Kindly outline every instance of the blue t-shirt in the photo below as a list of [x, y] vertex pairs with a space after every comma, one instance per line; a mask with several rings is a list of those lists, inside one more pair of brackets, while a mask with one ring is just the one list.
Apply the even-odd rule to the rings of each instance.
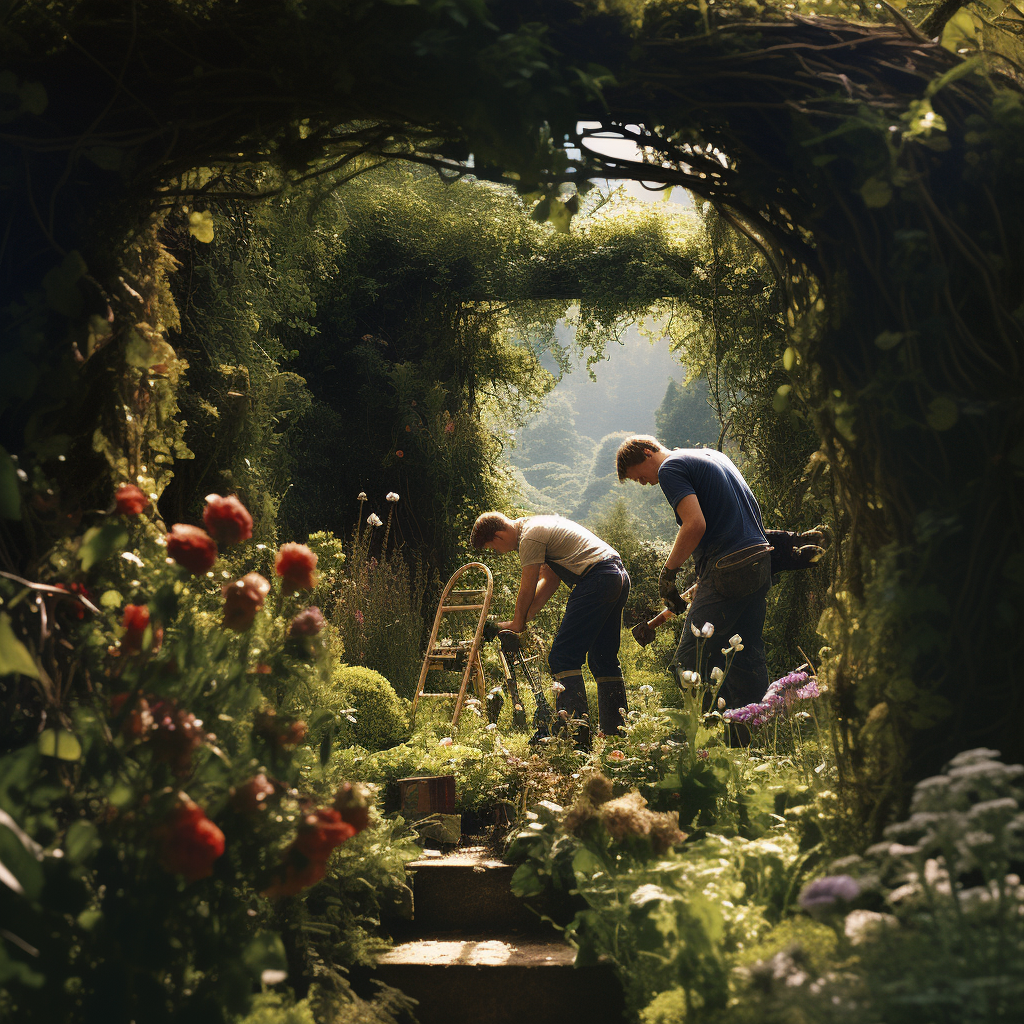
[[[661, 464], [657, 480], [674, 511], [681, 500], [691, 494], [696, 495], [706, 522], [706, 530], [693, 555], [698, 577], [720, 557], [754, 544], [766, 543], [760, 509], [754, 496], [734, 463], [725, 455], [713, 449], [678, 449]], [[682, 523], [676, 514], [677, 523]]]

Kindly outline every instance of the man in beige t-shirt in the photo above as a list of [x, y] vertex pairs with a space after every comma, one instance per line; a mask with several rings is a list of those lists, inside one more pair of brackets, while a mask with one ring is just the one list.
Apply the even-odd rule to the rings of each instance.
[[[588, 663], [597, 683], [600, 727], [602, 732], [613, 735], [623, 723], [626, 696], [619, 656], [622, 611], [630, 590], [630, 580], [616, 551], [584, 527], [560, 516], [542, 515], [511, 520], [499, 512], [486, 512], [477, 519], [470, 538], [474, 549], [486, 548], [502, 553], [519, 551], [522, 571], [513, 619], [497, 625], [520, 633], [564, 581], [571, 589], [563, 619], [556, 633], [548, 659], [552, 676], [563, 688], [556, 696], [556, 708], [574, 718], [590, 720], [582, 672], [583, 661]], [[577, 731], [577, 746], [589, 749], [591, 732], [587, 726]]]

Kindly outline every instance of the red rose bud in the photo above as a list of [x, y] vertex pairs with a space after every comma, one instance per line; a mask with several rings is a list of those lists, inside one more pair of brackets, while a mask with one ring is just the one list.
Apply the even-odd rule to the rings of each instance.
[[125, 631], [122, 641], [122, 651], [126, 654], [137, 654], [141, 652], [143, 638], [150, 621], [150, 614], [148, 606], [128, 604], [125, 608], [122, 625]]
[[351, 825], [357, 833], [366, 828], [369, 822], [369, 809], [373, 802], [372, 791], [365, 785], [360, 783], [344, 782], [337, 791], [333, 803], [333, 808], [339, 812], [343, 821]]
[[264, 605], [265, 599], [270, 589], [270, 583], [258, 573], [252, 572], [229, 584], [222, 585], [224, 600], [222, 625], [226, 628], [238, 631], [243, 631], [251, 626], [257, 613]]
[[145, 510], [150, 504], [148, 497], [135, 485], [128, 484], [120, 487], [115, 494], [116, 508], [118, 513], [128, 516], [136, 516]]
[[320, 808], [306, 816], [299, 828], [291, 849], [314, 861], [325, 861], [336, 847], [356, 834], [355, 828], [343, 820], [341, 814], [333, 808]]
[[317, 555], [305, 545], [294, 543], [286, 543], [279, 549], [275, 563], [275, 571], [282, 579], [285, 592], [290, 592], [301, 589], [311, 589], [315, 586], [314, 572], [317, 562]]
[[210, 570], [217, 558], [217, 546], [213, 539], [203, 530], [194, 526], [179, 523], [172, 526], [171, 532], [167, 535], [166, 542], [168, 556], [195, 575], [201, 575]]
[[231, 805], [237, 812], [245, 814], [255, 814], [267, 808], [267, 799], [275, 793], [275, 786], [261, 773], [233, 791], [231, 797]]
[[233, 545], [252, 538], [253, 518], [235, 495], [223, 497], [212, 493], [206, 497], [206, 505], [203, 515], [203, 521], [207, 531], [219, 545]]
[[151, 740], [154, 760], [167, 763], [176, 775], [186, 775], [190, 772], [193, 753], [202, 744], [206, 737], [202, 722], [191, 713], [177, 707], [171, 701], [156, 701], [151, 707], [154, 725]]
[[182, 875], [187, 883], [212, 876], [214, 862], [224, 853], [225, 841], [223, 833], [206, 815], [203, 809], [186, 797], [153, 832], [159, 848], [159, 863], [169, 873]]
[[293, 637], [299, 636], [312, 637], [320, 633], [326, 623], [319, 607], [311, 606], [299, 613], [292, 619], [289, 628], [289, 635]]
[[326, 873], [326, 865], [332, 851], [339, 845], [357, 833], [354, 827], [342, 820], [339, 812], [331, 808], [321, 808], [306, 816], [304, 822], [300, 825], [295, 839], [287, 850], [270, 886], [262, 894], [270, 898], [294, 895], [322, 879]]

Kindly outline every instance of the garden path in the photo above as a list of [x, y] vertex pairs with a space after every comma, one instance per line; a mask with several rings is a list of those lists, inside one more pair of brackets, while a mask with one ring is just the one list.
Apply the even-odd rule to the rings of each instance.
[[514, 868], [493, 857], [485, 847], [467, 847], [446, 855], [432, 850], [408, 866], [413, 871], [413, 918], [406, 934], [396, 935], [396, 946], [381, 958], [369, 977], [387, 983], [420, 1001], [416, 1013], [420, 1024], [572, 1024], [581, 1020], [593, 1024], [619, 1024], [624, 1020], [622, 993], [610, 964], [574, 968], [574, 950], [511, 892], [510, 883]]

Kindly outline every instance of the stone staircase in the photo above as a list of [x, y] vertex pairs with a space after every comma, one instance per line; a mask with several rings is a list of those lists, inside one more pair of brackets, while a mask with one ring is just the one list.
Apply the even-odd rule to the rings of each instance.
[[574, 952], [553, 928], [544, 924], [509, 889], [514, 867], [488, 855], [487, 849], [469, 847], [444, 856], [431, 851], [413, 864], [413, 919], [407, 933], [398, 932], [395, 945], [362, 980], [377, 979], [420, 1001], [416, 1013], [420, 1024], [622, 1024], [624, 1017], [622, 991], [609, 965], [573, 968]]

